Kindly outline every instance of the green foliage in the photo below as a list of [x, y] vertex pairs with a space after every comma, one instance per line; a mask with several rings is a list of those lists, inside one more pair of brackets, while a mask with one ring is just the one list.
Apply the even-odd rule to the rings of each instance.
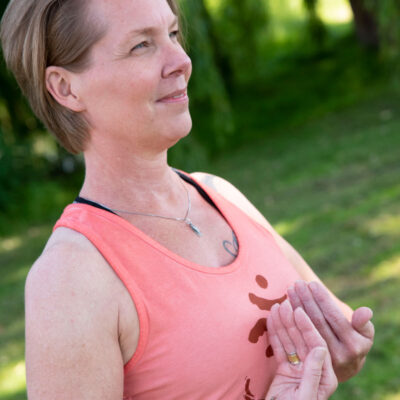
[[31, 176], [31, 173], [34, 168], [33, 160], [30, 156], [30, 145], [23, 142], [8, 144], [6, 141], [6, 136], [0, 126], [0, 206], [0, 210], [9, 211], [11, 206], [16, 203], [18, 203], [18, 197], [17, 193], [19, 189], [23, 184], [27, 177]]
[[260, 41], [266, 28], [268, 20], [267, 16], [267, 12], [264, 1], [256, 0], [244, 0], [238, 1], [222, 0], [214, 16], [216, 33], [221, 44], [218, 48], [229, 62], [230, 70], [236, 83], [249, 79], [248, 69], [251, 64], [254, 68], [259, 60], [261, 43]]
[[396, 0], [364, 0], [361, 4], [367, 12], [371, 13], [378, 26], [379, 40], [381, 51], [384, 57], [390, 61], [400, 61], [400, 26], [399, 22], [400, 14], [400, 3]]
[[400, 3], [396, 0], [381, 0], [375, 4], [375, 8], [377, 11], [377, 16], [380, 29], [381, 43], [384, 55], [390, 59], [398, 61], [400, 57]]
[[[189, 88], [192, 114], [196, 124], [193, 131], [196, 141], [202, 144], [211, 152], [222, 149], [233, 131], [233, 118], [229, 99], [222, 74], [218, 67], [216, 54], [214, 45], [215, 41], [211, 17], [203, 2], [198, 0], [187, 0], [182, 5], [183, 10], [187, 24], [187, 34], [188, 50], [194, 66], [191, 81]], [[207, 114], [207, 118], [202, 117]]]
[[303, 0], [306, 8], [308, 12], [308, 22], [307, 26], [310, 37], [312, 43], [314, 43], [317, 50], [321, 50], [323, 48], [327, 33], [326, 29], [323, 23], [319, 17], [317, 12], [317, 8], [318, 0]]

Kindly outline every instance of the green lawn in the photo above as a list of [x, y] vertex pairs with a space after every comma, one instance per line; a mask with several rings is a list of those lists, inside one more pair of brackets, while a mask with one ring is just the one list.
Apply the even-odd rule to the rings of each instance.
[[[400, 295], [400, 133], [399, 99], [392, 93], [385, 93], [341, 111], [329, 114], [277, 133], [224, 155], [202, 169], [226, 177], [240, 188], [291, 243], [295, 246], [332, 290], [353, 307], [369, 305], [375, 311], [376, 342], [365, 367], [358, 377], [341, 386], [332, 399], [400, 400]], [[33, 260], [39, 255], [50, 232], [53, 220], [37, 226], [20, 222], [15, 229], [10, 223], [12, 234], [0, 238], [0, 398], [10, 400], [24, 399], [23, 296], [24, 279]], [[73, 198], [73, 193], [67, 192], [62, 198]], [[264, 125], [268, 130], [268, 119]]]
[[398, 113], [400, 98], [387, 92], [372, 100], [309, 122], [303, 126], [290, 129], [271, 138], [242, 148], [238, 151], [220, 159], [210, 170], [235, 183], [254, 203], [286, 239], [295, 246], [329, 287], [354, 308], [363, 305], [370, 306], [374, 311], [374, 322], [376, 326], [376, 342], [365, 367], [358, 377], [341, 386], [332, 399], [400, 400], [400, 392], [400, 216], [400, 117]]

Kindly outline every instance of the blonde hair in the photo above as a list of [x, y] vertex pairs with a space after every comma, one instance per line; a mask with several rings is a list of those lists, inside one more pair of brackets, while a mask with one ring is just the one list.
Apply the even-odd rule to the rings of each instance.
[[[85, 118], [79, 113], [73, 111], [61, 105], [51, 96], [46, 87], [46, 68], [52, 65], [66, 68], [71, 71], [78, 72], [84, 70], [89, 64], [90, 49], [105, 33], [105, 27], [89, 19], [89, 0], [11, 0], [2, 18], [0, 32], [3, 53], [7, 66], [13, 73], [22, 91], [27, 98], [34, 112], [54, 135], [62, 146], [71, 153], [76, 154], [84, 150], [89, 137], [89, 125]], [[167, 0], [172, 12], [179, 16], [178, 9], [175, 0]]]

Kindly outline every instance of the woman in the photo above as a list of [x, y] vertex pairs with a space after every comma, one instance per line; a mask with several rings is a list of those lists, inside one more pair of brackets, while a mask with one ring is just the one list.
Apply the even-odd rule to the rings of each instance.
[[[1, 36], [5, 58], [34, 110], [68, 151], [84, 154], [86, 173], [84, 183], [75, 203], [66, 208], [40, 257], [30, 271], [26, 284], [26, 355], [28, 395], [30, 399], [135, 399], [261, 399], [269, 390], [267, 399], [327, 399], [337, 384], [332, 368], [340, 381], [346, 380], [360, 370], [373, 341], [372, 312], [362, 307], [354, 312], [327, 291], [309, 267], [290, 245], [282, 239], [239, 191], [223, 179], [199, 173], [190, 175], [171, 169], [167, 163], [167, 150], [191, 130], [187, 91], [191, 70], [190, 60], [180, 45], [178, 13], [174, 0], [12, 0], [3, 18]], [[317, 370], [317, 382], [309, 377], [313, 368]], [[288, 293], [295, 313], [287, 301]], [[301, 309], [306, 311], [314, 325], [307, 318]], [[267, 316], [270, 337], [267, 341]], [[325, 355], [324, 346], [328, 347], [330, 355]]]

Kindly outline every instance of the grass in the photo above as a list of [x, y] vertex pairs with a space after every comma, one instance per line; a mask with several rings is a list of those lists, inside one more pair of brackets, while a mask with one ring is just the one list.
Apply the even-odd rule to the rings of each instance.
[[244, 147], [217, 161], [210, 171], [219, 174], [234, 183], [242, 190], [273, 224], [300, 252], [328, 286], [353, 307], [364, 305], [369, 306], [375, 311], [374, 321], [377, 333], [375, 345], [362, 372], [359, 376], [340, 386], [333, 399], [366, 398], [370, 400], [390, 400], [400, 398], [400, 379], [398, 373], [400, 366], [400, 338], [398, 334], [400, 299], [398, 295], [400, 288], [400, 163], [398, 150], [400, 145], [400, 116], [396, 115], [400, 100], [396, 94], [386, 93], [373, 99], [286, 131], [272, 137]]
[[[363, 371], [355, 378], [340, 386], [333, 399], [350, 400], [357, 398], [373, 400], [399, 400], [400, 337], [398, 333], [400, 300], [398, 295], [400, 288], [400, 166], [398, 150], [400, 146], [400, 116], [396, 114], [400, 101], [395, 93], [388, 91], [349, 108], [318, 117], [299, 126], [243, 146], [220, 157], [205, 169], [225, 177], [239, 187], [308, 261], [319, 275], [339, 296], [354, 308], [365, 304], [375, 311], [376, 341]], [[32, 226], [17, 225], [13, 233], [0, 237], [0, 398], [11, 400], [25, 399], [24, 354], [23, 290], [25, 277], [33, 261], [40, 253], [54, 221]], [[73, 197], [73, 193], [65, 193], [60, 197], [66, 200]], [[60, 200], [55, 199], [53, 208], [60, 209]]]
[[19, 400], [26, 399], [25, 391], [24, 354], [24, 313], [23, 294], [25, 278], [34, 260], [38, 257], [51, 230], [50, 224], [44, 226], [26, 227], [16, 234], [2, 237], [0, 241], [0, 269], [1, 273], [0, 288], [0, 398], [6, 400]]

